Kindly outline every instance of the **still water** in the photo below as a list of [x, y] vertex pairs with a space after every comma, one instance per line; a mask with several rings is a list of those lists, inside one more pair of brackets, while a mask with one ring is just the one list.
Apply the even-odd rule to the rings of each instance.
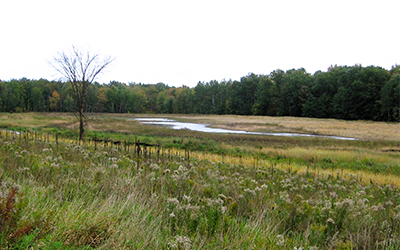
[[215, 128], [210, 128], [208, 124], [191, 123], [183, 122], [178, 122], [174, 120], [170, 119], [162, 118], [134, 118], [134, 120], [138, 121], [143, 124], [165, 126], [169, 127], [173, 129], [186, 129], [194, 131], [204, 132], [211, 133], [221, 133], [242, 134], [263, 135], [280, 136], [315, 137], [328, 138], [342, 140], [357, 140], [356, 138], [352, 138], [335, 136], [313, 135], [309, 134], [291, 133], [276, 133], [254, 132], [244, 131], [238, 130], [234, 130]]

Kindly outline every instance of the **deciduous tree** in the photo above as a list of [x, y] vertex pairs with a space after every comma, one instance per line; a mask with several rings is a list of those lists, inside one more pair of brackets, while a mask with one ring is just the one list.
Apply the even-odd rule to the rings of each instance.
[[72, 45], [72, 50], [68, 52], [61, 51], [56, 54], [50, 63], [71, 85], [73, 91], [76, 107], [75, 107], [79, 122], [79, 139], [82, 140], [84, 131], [84, 116], [87, 93], [90, 86], [101, 72], [115, 60], [112, 57], [100, 58], [99, 54], [93, 54], [86, 50], [79, 49]]

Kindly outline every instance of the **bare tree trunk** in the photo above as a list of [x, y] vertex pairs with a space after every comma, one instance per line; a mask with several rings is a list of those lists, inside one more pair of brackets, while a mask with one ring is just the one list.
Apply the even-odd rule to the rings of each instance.
[[82, 84], [81, 93], [81, 100], [77, 103], [79, 103], [79, 108], [78, 106], [79, 112], [79, 124], [80, 122], [79, 131], [79, 140], [81, 141], [83, 140], [84, 128], [84, 117], [86, 98], [86, 92], [90, 85], [86, 82], [84, 81], [80, 84]]
[[64, 78], [70, 82], [77, 106], [76, 107], [76, 113], [79, 119], [79, 140], [83, 140], [84, 128], [84, 123], [85, 115], [84, 117], [86, 97], [87, 92], [90, 86], [97, 76], [102, 71], [114, 60], [110, 57], [100, 60], [98, 54], [91, 54], [88, 52], [82, 51], [73, 46], [72, 47], [72, 51], [68, 54], [64, 52], [60, 52], [53, 58], [54, 62], [53, 67], [64, 76]]
[[80, 109], [79, 114], [79, 140], [81, 141], [83, 140], [84, 128], [84, 123], [83, 119], [84, 119], [83, 109]]

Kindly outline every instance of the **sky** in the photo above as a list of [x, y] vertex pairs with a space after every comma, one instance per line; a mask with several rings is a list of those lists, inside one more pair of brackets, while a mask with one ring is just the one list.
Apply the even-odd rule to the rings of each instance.
[[116, 0], [110, 1], [94, 0], [0, 0], [0, 79], [6, 81], [18, 78], [59, 80], [61, 76], [49, 63], [58, 52], [69, 51], [73, 45], [105, 57], [110, 56], [116, 60], [96, 79], [99, 83], [108, 83], [113, 80], [125, 83], [162, 83], [178, 87], [183, 85], [193, 87], [200, 81], [208, 82], [212, 80], [238, 80], [249, 73], [268, 74], [277, 69], [285, 70], [303, 68], [313, 75], [317, 70], [326, 71], [330, 65], [345, 65], [380, 66], [387, 69], [400, 62], [398, 14], [400, 1], [396, 0], [339, 0], [335, 1], [317, 0], [277, 0], [273, 1], [249, 0], [158, 0], [128, 1]]

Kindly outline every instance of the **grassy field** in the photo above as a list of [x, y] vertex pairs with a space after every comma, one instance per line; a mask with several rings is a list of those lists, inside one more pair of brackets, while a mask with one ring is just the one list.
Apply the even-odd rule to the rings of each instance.
[[[5, 129], [0, 134], [0, 249], [11, 249], [400, 249], [400, 243], [400, 137], [400, 124], [294, 118], [219, 116], [161, 116], [179, 120], [206, 123], [216, 127], [265, 132], [289, 132], [356, 137], [356, 141], [335, 140], [326, 138], [285, 137], [250, 135], [212, 134], [144, 125], [129, 119], [140, 115], [93, 114], [88, 116], [85, 142], [77, 142], [77, 122], [73, 115], [54, 113], [4, 114], [0, 115], [0, 126]], [[160, 148], [134, 148], [131, 143], [136, 141], [161, 145]], [[95, 138], [123, 142], [119, 145], [96, 143], [89, 140]]]

